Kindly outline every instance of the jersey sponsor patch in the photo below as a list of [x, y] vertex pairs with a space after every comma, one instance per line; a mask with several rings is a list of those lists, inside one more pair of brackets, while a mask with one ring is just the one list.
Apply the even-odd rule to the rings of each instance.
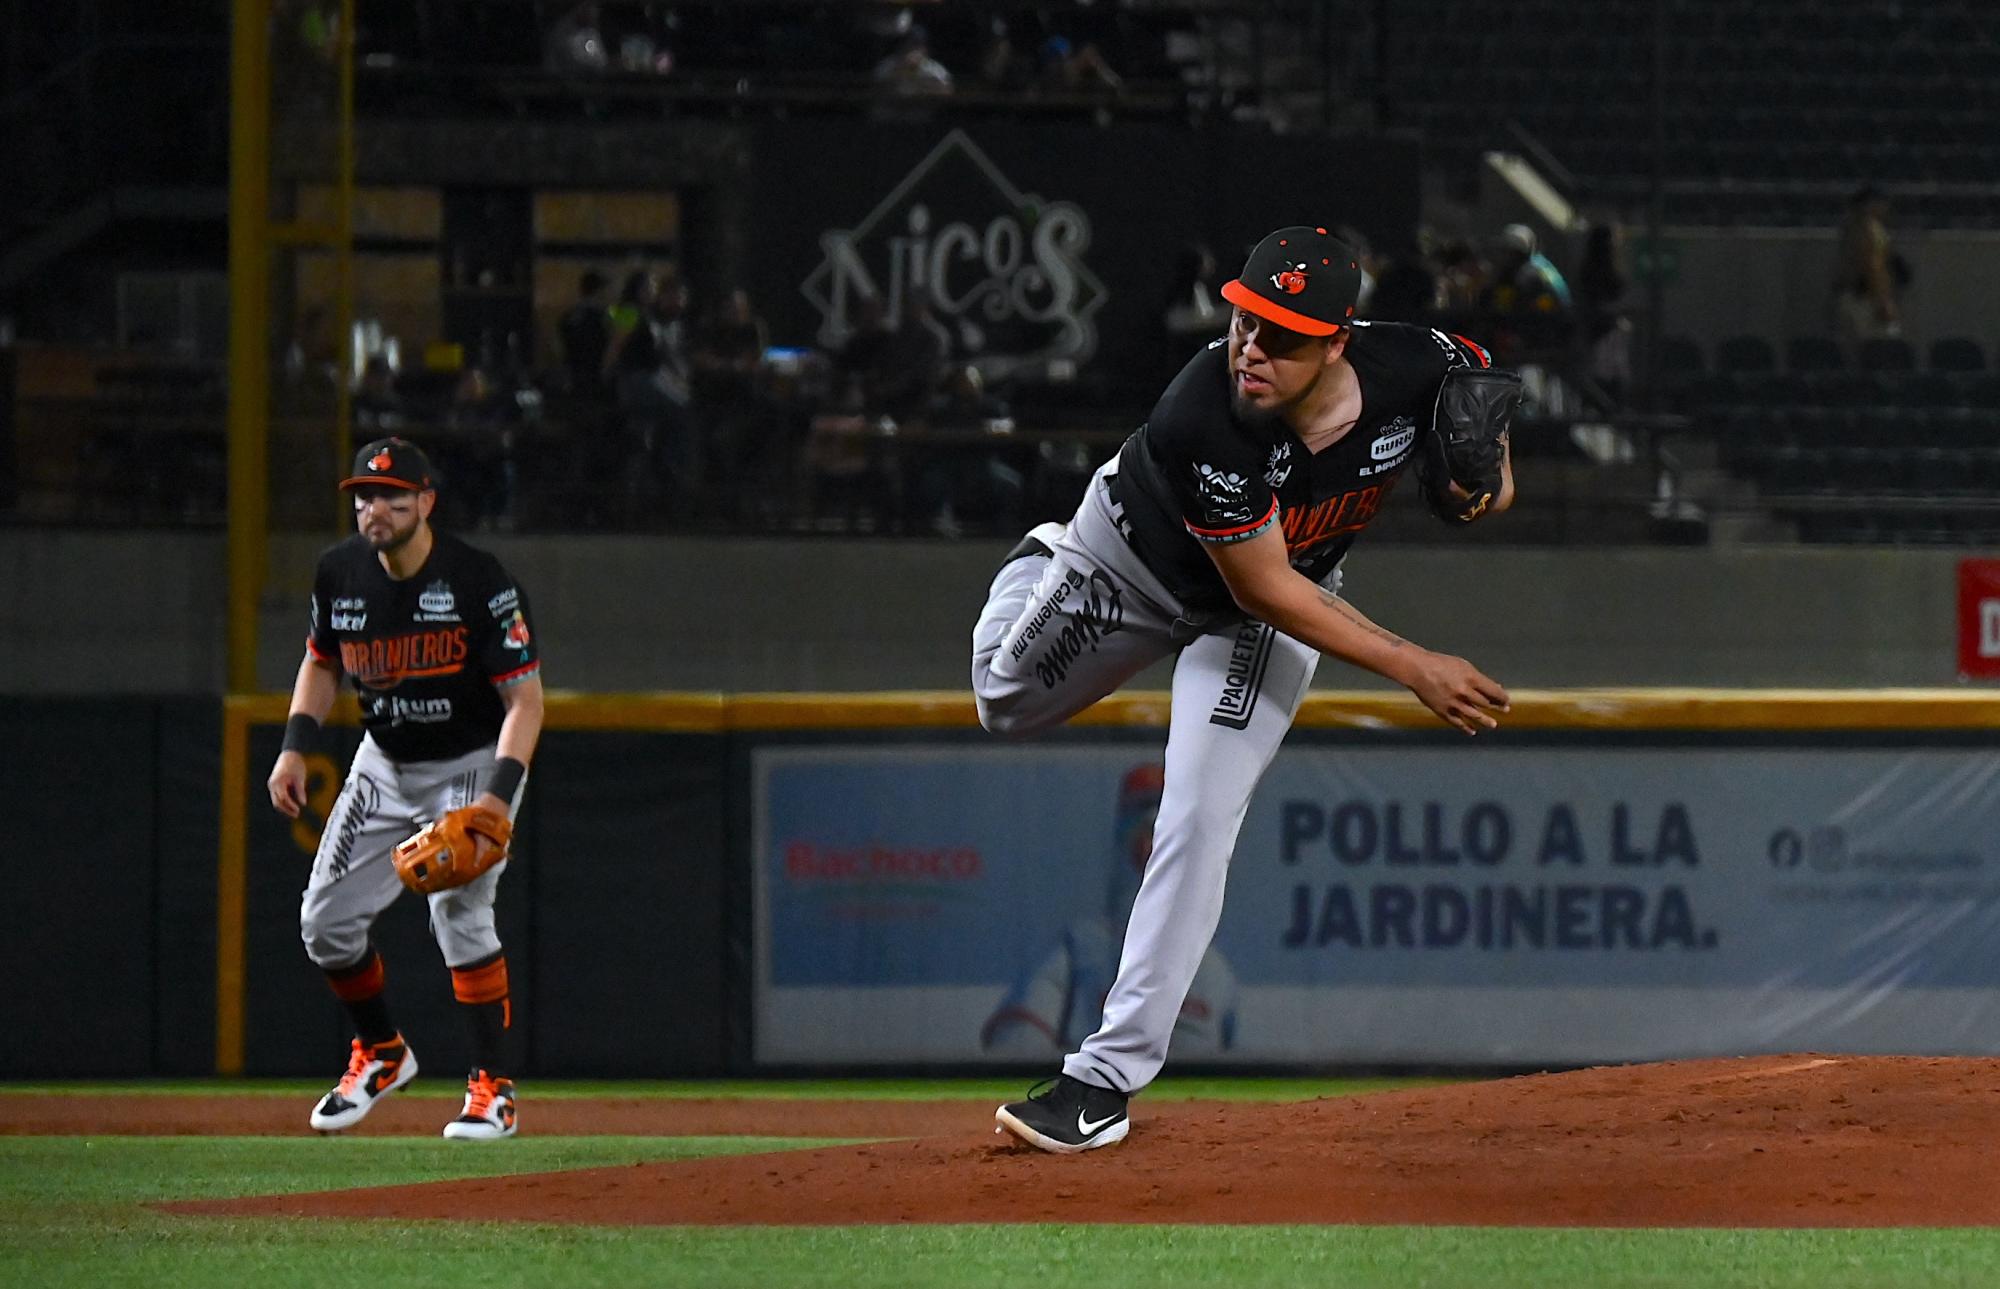
[[516, 608], [503, 633], [503, 642], [508, 647], [526, 651], [532, 640], [530, 630], [523, 614]]
[[1375, 461], [1385, 461], [1399, 457], [1408, 451], [1415, 439], [1416, 431], [1413, 420], [1409, 417], [1399, 416], [1386, 425], [1371, 445], [1370, 454]]
[[377, 700], [376, 712], [389, 720], [392, 725], [415, 724], [435, 724], [449, 721], [453, 715], [453, 703], [446, 697], [410, 700], [392, 696], [383, 696]]
[[1197, 496], [1210, 509], [1207, 518], [1220, 525], [1247, 524], [1253, 518], [1247, 495], [1248, 480], [1243, 476], [1203, 463], [1197, 463], [1195, 467], [1197, 478]]
[[511, 586], [492, 597], [487, 601], [488, 612], [497, 620], [504, 620], [511, 611], [517, 608], [519, 600], [519, 589]]
[[419, 596], [419, 610], [414, 616], [417, 621], [432, 622], [461, 621], [456, 609], [455, 597], [448, 583], [441, 579], [430, 584]]
[[1035, 674], [1045, 688], [1052, 690], [1066, 678], [1071, 668], [1084, 654], [1097, 652], [1103, 639], [1122, 630], [1124, 611], [1122, 589], [1110, 574], [1093, 568], [1084, 582], [1068, 614], [1043, 636], [1042, 652], [1034, 663]]
[[1267, 460], [1264, 477], [1266, 484], [1274, 490], [1282, 488], [1292, 471], [1291, 446], [1290, 442], [1282, 442], [1273, 446]]
[[1243, 623], [1237, 630], [1224, 676], [1222, 690], [1209, 718], [1212, 724], [1241, 731], [1247, 727], [1254, 713], [1262, 683], [1272, 652], [1275, 630], [1263, 623], [1251, 619]]
[[360, 631], [365, 629], [367, 618], [367, 603], [365, 599], [354, 597], [339, 597], [332, 600], [330, 620], [331, 629], [337, 631]]

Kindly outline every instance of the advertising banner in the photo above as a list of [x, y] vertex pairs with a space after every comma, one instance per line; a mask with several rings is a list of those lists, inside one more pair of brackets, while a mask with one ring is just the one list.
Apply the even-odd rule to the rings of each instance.
[[[1766, 1051], [2000, 1053], [2000, 752], [1944, 748], [1550, 747], [1359, 748], [1305, 743], [1282, 751], [1253, 800], [1235, 853], [1221, 925], [1182, 1011], [1172, 1059], [1277, 1064], [1324, 1062], [1577, 1063]], [[1139, 744], [1029, 747], [761, 748], [753, 757], [755, 1056], [760, 1063], [1014, 1062], [1068, 1051], [1095, 1027], [1149, 843], [1159, 781], [1158, 748]]]
[[1958, 670], [1963, 677], [2000, 678], [2000, 559], [1965, 559], [1960, 561], [1958, 575]]

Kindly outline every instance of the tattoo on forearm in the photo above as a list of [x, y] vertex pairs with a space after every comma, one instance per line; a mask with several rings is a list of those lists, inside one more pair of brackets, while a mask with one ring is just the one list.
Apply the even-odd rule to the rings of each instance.
[[1374, 623], [1349, 606], [1336, 595], [1321, 588], [1319, 593], [1323, 602], [1354, 625], [1375, 635], [1388, 643], [1391, 648], [1402, 648], [1407, 642], [1400, 637]]

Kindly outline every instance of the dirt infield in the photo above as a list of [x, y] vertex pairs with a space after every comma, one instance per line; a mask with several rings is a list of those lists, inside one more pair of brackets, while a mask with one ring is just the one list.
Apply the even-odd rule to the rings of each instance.
[[[1608, 1068], [1287, 1104], [1135, 1103], [1135, 1130], [1124, 1145], [1069, 1159], [1013, 1147], [991, 1134], [987, 1115], [875, 1102], [907, 1132], [951, 1126], [930, 1136], [865, 1146], [350, 1191], [165, 1205], [184, 1213], [406, 1218], [416, 1214], [616, 1225], [1027, 1222], [1350, 1223], [1542, 1226], [2000, 1226], [2000, 1060], [1801, 1055]], [[819, 1131], [850, 1134], [862, 1120], [843, 1112]], [[755, 1115], [775, 1103], [734, 1103]]]

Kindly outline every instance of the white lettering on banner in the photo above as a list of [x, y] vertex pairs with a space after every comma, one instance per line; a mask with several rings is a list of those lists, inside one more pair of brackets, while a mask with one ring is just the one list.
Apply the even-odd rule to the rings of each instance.
[[1020, 192], [962, 130], [954, 130], [852, 229], [829, 229], [820, 235], [823, 260], [801, 286], [822, 317], [817, 339], [830, 348], [841, 346], [854, 332], [857, 300], [881, 300], [890, 327], [902, 326], [905, 297], [918, 292], [969, 353], [999, 355], [1024, 363], [1087, 359], [1096, 348], [1095, 314], [1108, 296], [1102, 283], [1083, 260], [1092, 238], [1089, 218], [1080, 207]]
[[1979, 656], [1983, 658], [2000, 658], [2000, 599], [1989, 599], [1980, 601]]

